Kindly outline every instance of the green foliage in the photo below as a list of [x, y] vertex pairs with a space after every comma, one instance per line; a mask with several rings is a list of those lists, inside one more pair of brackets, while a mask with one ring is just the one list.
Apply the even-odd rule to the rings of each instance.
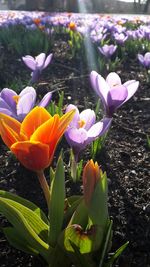
[[65, 192], [65, 177], [64, 166], [62, 156], [59, 156], [55, 172], [51, 167], [50, 176], [50, 200], [48, 214], [48, 219], [41, 209], [31, 202], [25, 199], [8, 192], [0, 190], [0, 213], [4, 215], [12, 225], [3, 229], [4, 233], [10, 244], [16, 248], [33, 255], [38, 255], [40, 254], [51, 267], [59, 267], [61, 263], [61, 267], [71, 267], [73, 263], [76, 266], [81, 267], [85, 266], [84, 264], [89, 267], [97, 267], [98, 260], [94, 261], [93, 253], [100, 254], [100, 267], [110, 267], [116, 259], [126, 247], [127, 243], [120, 248], [110, 257], [108, 257], [110, 248], [112, 233], [112, 222], [108, 220], [107, 199], [107, 177], [105, 173], [100, 173], [100, 178], [96, 186], [88, 206], [85, 202], [83, 196], [71, 196], [66, 199]]
[[50, 36], [40, 29], [38, 27], [34, 29], [30, 29], [25, 26], [21, 24], [16, 24], [18, 25], [10, 25], [7, 27], [1, 27], [0, 30], [0, 43], [6, 50], [12, 54], [16, 53], [18, 56], [31, 55], [35, 56], [41, 53], [41, 51], [46, 53], [50, 51], [52, 46]]
[[[0, 197], [0, 213], [1, 213], [10, 221], [13, 226], [15, 230], [15, 232], [9, 231], [8, 228], [6, 234], [8, 235], [12, 242], [13, 242], [13, 236], [11, 239], [11, 235], [14, 235], [17, 230], [17, 233], [20, 237], [21, 240], [23, 236], [23, 239], [21, 243], [22, 243], [25, 239], [26, 243], [24, 243], [26, 249], [36, 251], [41, 254], [45, 260], [48, 260], [48, 252], [49, 248], [48, 244], [44, 241], [46, 231], [48, 231], [48, 225], [47, 225], [42, 221], [38, 215], [26, 207], [12, 200], [6, 198]], [[17, 239], [15, 239], [15, 241], [19, 248], [19, 241], [17, 244]], [[20, 246], [20, 249], [22, 249], [22, 246]]]
[[75, 158], [74, 154], [72, 150], [70, 150], [70, 164], [69, 168], [70, 166], [69, 170], [71, 171], [68, 171], [74, 183], [75, 182], [76, 182], [80, 180], [83, 167], [83, 159], [78, 162], [75, 159]]
[[150, 136], [148, 134], [147, 136], [147, 143], [149, 150], [150, 148]]
[[91, 157], [92, 159], [96, 159], [96, 157], [97, 157], [100, 152], [101, 154], [102, 149], [104, 148], [107, 136], [108, 133], [107, 133], [102, 136], [98, 138], [94, 141], [92, 142], [91, 147]]
[[48, 112], [53, 116], [56, 114], [59, 114], [61, 116], [63, 115], [63, 111], [62, 113], [63, 108], [64, 94], [64, 93], [62, 90], [59, 94], [58, 104], [55, 103], [55, 101], [50, 101], [50, 103], [48, 107], [47, 108]]
[[52, 181], [51, 186], [51, 195], [49, 213], [50, 228], [49, 235], [49, 244], [53, 247], [56, 245], [58, 237], [61, 231], [62, 227], [63, 219], [64, 215], [65, 199], [65, 183], [64, 168], [62, 158], [61, 160], [61, 156], [58, 161], [54, 178]]

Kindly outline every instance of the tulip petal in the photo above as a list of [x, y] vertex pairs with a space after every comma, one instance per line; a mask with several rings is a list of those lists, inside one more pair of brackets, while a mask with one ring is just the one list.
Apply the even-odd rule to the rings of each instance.
[[13, 129], [6, 124], [4, 120], [0, 119], [0, 131], [1, 137], [6, 145], [10, 148], [12, 144], [13, 144], [21, 140], [25, 140], [26, 138], [22, 136], [20, 136], [19, 132], [14, 131], [14, 129]]
[[33, 171], [39, 171], [44, 169], [49, 166], [49, 149], [48, 145], [40, 143], [41, 142], [31, 142], [26, 141], [22, 142], [18, 142], [12, 145], [11, 148], [12, 151], [20, 162], [27, 168]]
[[91, 161], [88, 161], [83, 170], [83, 187], [85, 203], [88, 205], [90, 203], [92, 196], [93, 192], [94, 194], [94, 189], [96, 185], [96, 184], [100, 178], [100, 172], [99, 167], [97, 163], [94, 164], [93, 160], [89, 160]]
[[0, 114], [0, 122], [3, 121], [4, 121], [5, 124], [15, 132], [16, 132], [19, 136], [20, 132], [21, 123], [19, 122], [15, 119], [5, 114], [1, 113]]
[[52, 142], [52, 140], [56, 139], [58, 129], [59, 121], [59, 116], [57, 113], [56, 115], [48, 120], [36, 129], [36, 130], [31, 137], [30, 141], [38, 141], [43, 143], [48, 144]]
[[33, 141], [39, 141], [39, 142], [47, 144], [49, 147], [49, 164], [50, 164], [53, 158], [56, 147], [61, 137], [61, 135], [58, 135], [58, 131], [59, 121], [60, 119], [58, 114], [56, 114], [56, 115], [47, 121], [39, 127], [37, 129], [32, 136], [30, 140]]
[[60, 120], [58, 128], [58, 132], [57, 136], [62, 136], [66, 129], [68, 125], [69, 125], [73, 118], [75, 114], [76, 110], [74, 109], [72, 110], [69, 112], [68, 112], [61, 117]]
[[42, 107], [36, 107], [30, 111], [23, 121], [21, 125], [21, 133], [25, 134], [28, 138], [29, 140], [30, 138], [30, 137], [35, 131], [38, 127], [51, 118], [51, 115]]

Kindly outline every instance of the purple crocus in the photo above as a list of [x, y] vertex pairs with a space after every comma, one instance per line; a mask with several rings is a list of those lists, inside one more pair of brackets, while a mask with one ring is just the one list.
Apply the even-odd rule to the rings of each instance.
[[66, 112], [67, 112], [75, 108], [76, 112], [73, 119], [69, 125], [65, 133], [66, 140], [73, 150], [75, 157], [76, 161], [78, 160], [78, 156], [81, 150], [83, 150], [86, 146], [99, 137], [103, 135], [107, 131], [110, 126], [111, 122], [111, 118], [105, 118], [100, 121], [96, 123], [96, 116], [94, 111], [90, 109], [83, 110], [80, 114], [77, 107], [71, 104], [67, 106]]
[[141, 64], [146, 68], [149, 68], [150, 66], [150, 52], [149, 52], [145, 53], [145, 55], [139, 54], [138, 55], [138, 59]]
[[99, 50], [101, 54], [103, 54], [106, 58], [110, 58], [115, 52], [117, 48], [117, 46], [115, 45], [109, 45], [105, 44], [104, 46], [100, 47], [98, 47]]
[[121, 80], [118, 74], [114, 72], [109, 73], [109, 74], [106, 79], [106, 80], [100, 75], [95, 71], [92, 71], [90, 75], [91, 83], [93, 88], [98, 95], [101, 99], [103, 103], [107, 118], [108, 117], [112, 117], [113, 113], [122, 105], [132, 97], [137, 90], [139, 85], [139, 82], [135, 80], [130, 80], [126, 82], [122, 85]]
[[123, 33], [114, 33], [114, 37], [116, 41], [118, 44], [123, 45], [128, 38], [128, 36]]
[[0, 112], [10, 116], [13, 117], [19, 121], [22, 121], [32, 108], [36, 105], [40, 106], [45, 107], [49, 104], [50, 100], [51, 100], [52, 94], [51, 92], [47, 93], [43, 98], [37, 105], [36, 102], [36, 92], [34, 88], [32, 87], [25, 87], [27, 88], [23, 89], [19, 95], [14, 91], [11, 89], [5, 88], [1, 91], [0, 96]]
[[26, 66], [30, 68], [33, 72], [31, 73], [32, 79], [31, 77], [31, 82], [37, 82], [42, 71], [44, 69], [50, 64], [52, 57], [53, 54], [49, 54], [46, 58], [46, 54], [44, 53], [42, 53], [37, 56], [38, 57], [33, 58], [32, 56], [28, 55], [27, 55], [24, 57], [22, 57], [23, 62], [27, 65]]

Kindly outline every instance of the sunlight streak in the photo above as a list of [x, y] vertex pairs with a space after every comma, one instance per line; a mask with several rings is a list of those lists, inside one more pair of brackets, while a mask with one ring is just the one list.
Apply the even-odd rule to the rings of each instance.
[[[84, 44], [86, 53], [86, 57], [89, 71], [95, 69], [95, 70], [97, 69], [96, 64], [96, 60], [93, 47], [91, 41], [89, 34], [89, 32], [87, 32], [86, 34], [85, 32], [84, 39]], [[83, 1], [77, 0], [79, 12], [82, 13], [88, 13], [87, 10], [86, 4], [84, 0]]]

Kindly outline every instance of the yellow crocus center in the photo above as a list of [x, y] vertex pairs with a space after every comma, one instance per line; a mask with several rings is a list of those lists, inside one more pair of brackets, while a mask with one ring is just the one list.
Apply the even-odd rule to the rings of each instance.
[[78, 121], [79, 128], [82, 128], [85, 124], [86, 122], [85, 121], [81, 119], [81, 120]]
[[19, 95], [15, 95], [14, 97], [13, 95], [13, 98], [16, 103], [17, 104], [18, 104], [18, 100], [19, 102], [20, 96]]

